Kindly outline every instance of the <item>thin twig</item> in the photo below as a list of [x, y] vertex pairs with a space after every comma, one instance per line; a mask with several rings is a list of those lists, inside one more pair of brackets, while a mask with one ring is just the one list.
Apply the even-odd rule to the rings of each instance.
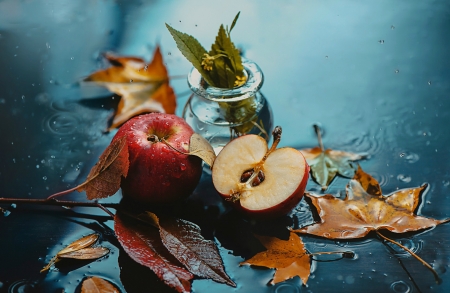
[[409, 253], [415, 258], [419, 261], [432, 272], [434, 276], [437, 283], [439, 283], [440, 279], [437, 272], [425, 261], [417, 255], [412, 251], [403, 245], [383, 235], [378, 231], [375, 232], [382, 238], [387, 241], [396, 245], [400, 247]]
[[[4, 203], [8, 204], [28, 204], [47, 205], [56, 206], [79, 207], [99, 207], [97, 202], [83, 202], [71, 201], [51, 199], [32, 199], [10, 198], [0, 198], [0, 204]], [[105, 203], [101, 205], [104, 207], [113, 208], [117, 209], [120, 205], [117, 203]]]
[[100, 203], [96, 203], [98, 207], [104, 211], [108, 214], [114, 219], [115, 215], [105, 207], [101, 204]]

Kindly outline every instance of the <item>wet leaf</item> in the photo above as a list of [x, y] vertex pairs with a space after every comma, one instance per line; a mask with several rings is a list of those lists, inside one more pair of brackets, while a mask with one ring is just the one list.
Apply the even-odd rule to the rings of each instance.
[[81, 293], [120, 293], [120, 291], [111, 283], [110, 282], [98, 277], [93, 276], [95, 277], [89, 277], [84, 280], [82, 284], [81, 291]]
[[331, 239], [350, 239], [364, 237], [371, 231], [388, 230], [395, 233], [401, 233], [426, 229], [449, 221], [450, 219], [440, 220], [418, 216], [416, 213], [422, 196], [427, 187], [427, 183], [420, 187], [403, 189], [384, 196], [378, 183], [375, 179], [358, 167], [354, 176], [347, 186], [346, 191], [346, 197], [342, 199], [337, 198], [329, 194], [323, 196], [311, 194], [306, 194], [320, 217], [320, 222], [292, 231], [294, 232], [311, 234]]
[[140, 264], [147, 267], [151, 270], [166, 284], [179, 292], [191, 292], [191, 285], [190, 281], [193, 279], [193, 275], [183, 267], [183, 265], [175, 258], [171, 254], [163, 244], [160, 237], [158, 230], [147, 225], [140, 224], [134, 221], [129, 220], [117, 213], [115, 217], [115, 223], [114, 227], [117, 238], [127, 254], [135, 261]]
[[58, 254], [59, 259], [60, 258], [71, 259], [88, 260], [95, 259], [105, 256], [109, 253], [109, 249], [104, 247], [90, 247], [88, 248], [84, 248], [79, 250], [66, 253], [62, 254]]
[[126, 177], [128, 172], [129, 164], [128, 146], [127, 145], [126, 136], [112, 142], [101, 155], [98, 162], [93, 167], [87, 177], [86, 181], [80, 185], [76, 187], [77, 191], [81, 192], [85, 190], [88, 200], [103, 198], [113, 195], [119, 190], [122, 176]]
[[190, 272], [199, 277], [208, 278], [220, 283], [224, 283], [231, 286], [236, 286], [226, 273], [224, 269], [222, 259], [214, 242], [203, 238], [200, 228], [195, 224], [185, 220], [181, 219], [166, 218], [160, 219], [153, 213], [148, 212], [145, 216], [141, 218], [151, 224], [155, 224], [159, 225], [159, 230], [161, 239], [165, 246], [172, 254], [176, 258], [187, 267]]
[[[83, 237], [73, 242], [67, 246], [63, 249], [59, 251], [41, 271], [42, 272], [47, 270], [62, 258], [63, 258], [67, 255], [75, 255], [79, 254], [79, 251], [89, 248], [95, 244], [99, 238], [98, 234], [94, 233]], [[104, 250], [102, 256], [97, 252], [98, 257], [93, 257], [93, 254], [91, 254], [92, 258], [70, 257], [67, 258], [82, 259], [95, 259], [106, 255], [110, 250], [102, 247], [97, 247], [97, 249], [102, 249], [107, 250], [105, 254]]]
[[174, 114], [176, 109], [176, 97], [172, 88], [169, 83], [168, 73], [163, 61], [162, 55], [159, 47], [156, 47], [152, 61], [147, 65], [144, 60], [134, 57], [117, 57], [110, 54], [105, 55], [106, 59], [113, 65], [105, 70], [101, 70], [90, 75], [85, 81], [90, 82], [94, 82], [121, 96], [121, 99], [116, 113], [110, 128], [117, 128], [131, 118], [140, 114], [152, 112], [161, 112], [170, 114]]
[[289, 240], [282, 240], [274, 237], [260, 236], [255, 235], [267, 249], [267, 250], [257, 254], [248, 260], [241, 263], [241, 265], [247, 264], [275, 269], [275, 273], [273, 278], [270, 283], [275, 284], [287, 280], [298, 275], [306, 286], [310, 273], [310, 266], [311, 260], [305, 249], [301, 238], [294, 233], [290, 233]]
[[189, 151], [189, 155], [192, 155], [197, 156], [210, 166], [212, 166], [216, 157], [216, 155], [213, 148], [209, 142], [204, 138], [200, 135], [196, 133], [195, 133], [191, 136], [190, 140]]
[[320, 128], [316, 125], [314, 125], [319, 142], [319, 146], [317, 147], [300, 150], [304, 156], [311, 169], [311, 173], [316, 182], [322, 186], [322, 190], [326, 190], [331, 182], [338, 174], [342, 176], [351, 178], [355, 174], [355, 169], [352, 162], [366, 158], [368, 154], [362, 153], [359, 154], [348, 152], [329, 149], [324, 149], [322, 142]]

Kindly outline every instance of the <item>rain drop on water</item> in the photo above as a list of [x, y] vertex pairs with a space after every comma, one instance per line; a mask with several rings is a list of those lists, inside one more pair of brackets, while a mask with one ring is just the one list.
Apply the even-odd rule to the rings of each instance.
[[409, 285], [403, 281], [397, 281], [393, 283], [392, 283], [390, 287], [391, 291], [395, 292], [396, 293], [407, 293], [411, 292], [411, 289]]

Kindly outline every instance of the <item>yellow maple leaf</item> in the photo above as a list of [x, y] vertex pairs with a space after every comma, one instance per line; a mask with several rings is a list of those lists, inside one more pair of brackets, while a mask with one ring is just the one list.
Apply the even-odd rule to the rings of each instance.
[[143, 59], [135, 57], [127, 57], [115, 56], [111, 54], [106, 54], [105, 58], [111, 63], [111, 67], [95, 72], [84, 80], [88, 82], [94, 82], [99, 85], [106, 87], [110, 91], [116, 93], [122, 97], [120, 101], [110, 129], [117, 128], [131, 118], [140, 114], [152, 112], [159, 112], [171, 114], [175, 114], [176, 104], [176, 97], [172, 88], [169, 83], [168, 71], [164, 64], [160, 48], [158, 46], [155, 50], [152, 61], [147, 64]]

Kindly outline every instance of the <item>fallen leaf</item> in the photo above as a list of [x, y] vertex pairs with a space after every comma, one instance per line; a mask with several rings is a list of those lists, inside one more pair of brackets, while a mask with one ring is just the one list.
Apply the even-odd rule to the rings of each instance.
[[298, 275], [306, 286], [310, 273], [310, 266], [311, 260], [305, 249], [301, 238], [294, 233], [290, 233], [289, 240], [283, 240], [273, 237], [261, 236], [255, 235], [267, 249], [267, 250], [257, 254], [248, 260], [244, 261], [240, 265], [246, 264], [276, 269], [273, 278], [270, 283], [275, 284], [287, 280]]
[[395, 233], [401, 233], [426, 229], [450, 221], [450, 219], [440, 220], [419, 216], [416, 214], [421, 197], [426, 189], [428, 184], [421, 185], [421, 187], [398, 190], [383, 197], [379, 184], [375, 179], [358, 167], [354, 176], [347, 186], [346, 191], [346, 197], [342, 199], [337, 198], [329, 194], [323, 196], [306, 193], [307, 198], [311, 201], [322, 221], [293, 231], [294, 232], [310, 234], [332, 239], [350, 239], [364, 237], [371, 231], [388, 230]]
[[75, 255], [80, 254], [79, 252], [91, 247], [98, 241], [99, 235], [95, 233], [88, 235], [83, 237], [73, 242], [57, 253], [50, 261], [41, 271], [42, 272], [47, 270], [62, 258], [64, 258], [67, 254], [69, 257], [66, 258], [85, 259], [95, 259], [101, 257], [105, 255], [109, 252], [109, 249], [101, 247], [96, 247], [96, 249], [102, 249], [103, 251], [101, 255], [97, 251], [97, 257], [94, 257], [94, 254], [91, 253], [92, 258], [72, 257], [69, 255]]
[[73, 259], [86, 260], [97, 259], [106, 255], [109, 253], [109, 249], [104, 247], [91, 247], [87, 248], [84, 248], [79, 250], [66, 253], [62, 254], [58, 254], [58, 258]]
[[126, 136], [112, 142], [101, 155], [98, 162], [93, 167], [87, 177], [85, 182], [75, 188], [78, 192], [86, 191], [86, 195], [89, 200], [103, 198], [113, 195], [119, 190], [122, 176], [126, 178], [129, 166], [128, 144], [127, 146]]
[[158, 46], [155, 50], [152, 61], [147, 65], [141, 58], [131, 57], [117, 57], [110, 54], [105, 55], [106, 59], [110, 62], [112, 66], [108, 68], [94, 73], [84, 80], [88, 82], [94, 82], [121, 96], [118, 108], [110, 128], [112, 129], [118, 127], [131, 118], [140, 114], [152, 112], [161, 112], [171, 114], [175, 114], [176, 104], [176, 97], [172, 88], [169, 83], [169, 79], [167, 69], [164, 64], [160, 48]]
[[89, 277], [84, 280], [82, 284], [81, 291], [81, 293], [120, 293], [120, 291], [112, 284], [110, 282], [98, 277], [93, 276], [95, 277]]
[[322, 142], [320, 128], [316, 125], [314, 125], [320, 146], [317, 147], [299, 150], [304, 156], [311, 169], [312, 176], [317, 183], [321, 185], [322, 190], [326, 190], [331, 182], [338, 174], [342, 176], [351, 178], [355, 172], [355, 169], [352, 162], [366, 158], [368, 154], [362, 153], [359, 154], [348, 152], [329, 149], [324, 149]]
[[195, 224], [182, 219], [166, 218], [159, 219], [155, 214], [148, 212], [140, 218], [154, 226], [159, 226], [160, 237], [163, 243], [173, 256], [179, 260], [190, 272], [197, 276], [211, 279], [217, 282], [222, 283], [235, 287], [236, 285], [225, 272], [223, 265], [222, 259], [214, 242], [203, 238], [200, 228]]
[[213, 164], [216, 157], [216, 155], [213, 148], [209, 142], [204, 138], [200, 135], [196, 133], [195, 133], [191, 136], [190, 140], [189, 151], [189, 155], [192, 155], [197, 156], [202, 159], [205, 163], [212, 167]]
[[193, 279], [193, 275], [183, 267], [181, 263], [175, 258], [171, 254], [162, 243], [158, 230], [153, 227], [150, 227], [125, 218], [118, 213], [115, 216], [115, 222], [114, 227], [117, 238], [127, 254], [135, 261], [140, 264], [147, 267], [151, 270], [165, 283], [179, 292], [191, 292], [191, 285], [190, 281]]

